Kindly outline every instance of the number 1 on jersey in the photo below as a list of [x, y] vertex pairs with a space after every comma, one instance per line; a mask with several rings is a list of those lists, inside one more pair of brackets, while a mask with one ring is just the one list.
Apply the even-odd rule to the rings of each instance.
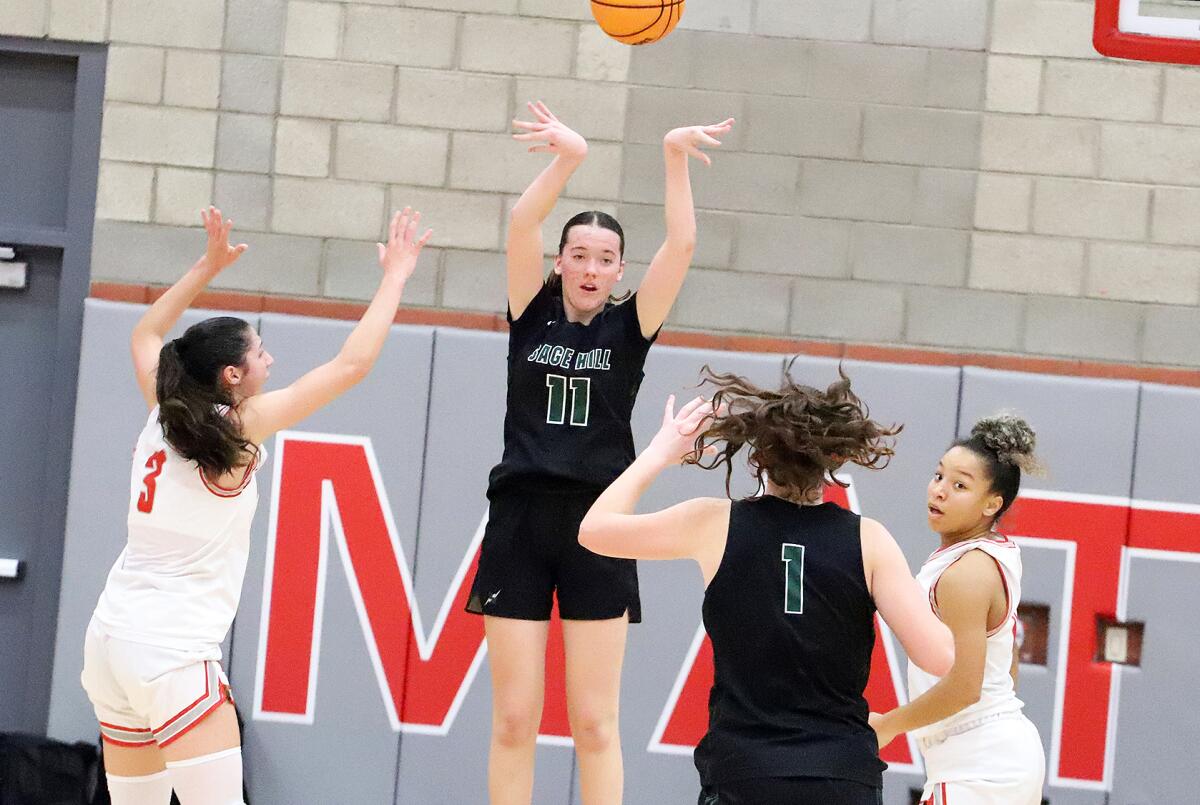
[[782, 560], [785, 566], [785, 614], [803, 614], [803, 586], [805, 546], [796, 544], [784, 543], [782, 547]]
[[549, 389], [547, 415], [547, 424], [565, 424], [567, 391], [569, 386], [571, 401], [571, 409], [570, 426], [587, 426], [590, 410], [590, 378], [582, 377], [568, 378], [564, 376], [550, 374], [545, 377]]
[[166, 459], [166, 451], [159, 450], [150, 456], [145, 465], [150, 470], [143, 479], [144, 489], [139, 495], [137, 506], [138, 511], [145, 513], [151, 513], [153, 507], [156, 488], [156, 479], [162, 472]]

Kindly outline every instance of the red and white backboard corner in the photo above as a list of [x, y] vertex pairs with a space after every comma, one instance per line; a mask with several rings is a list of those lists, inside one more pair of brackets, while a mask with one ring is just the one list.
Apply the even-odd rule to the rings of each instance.
[[1194, 10], [1182, 4], [1153, 3], [1146, 0], [1096, 0], [1096, 9], [1093, 41], [1095, 49], [1102, 55], [1118, 58], [1177, 64], [1200, 64], [1200, 3], [1194, 3]]

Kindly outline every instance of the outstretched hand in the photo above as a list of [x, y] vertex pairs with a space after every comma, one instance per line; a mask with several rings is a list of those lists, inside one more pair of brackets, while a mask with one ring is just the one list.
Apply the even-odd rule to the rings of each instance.
[[585, 140], [582, 136], [559, 121], [541, 101], [527, 103], [527, 107], [535, 118], [534, 122], [514, 120], [512, 125], [524, 132], [512, 135], [514, 140], [535, 143], [528, 148], [528, 152], [547, 152], [559, 155], [581, 159], [586, 156], [588, 148]]
[[700, 147], [720, 147], [721, 141], [717, 138], [729, 133], [735, 121], [732, 117], [718, 124], [703, 126], [691, 126], [674, 129], [667, 133], [664, 138], [664, 146], [677, 150], [703, 161], [706, 165], [711, 166], [711, 159]]
[[[675, 395], [670, 395], [667, 400], [660, 429], [645, 450], [666, 465], [674, 465], [679, 463], [694, 450], [697, 437], [715, 414], [712, 402], [701, 397], [696, 398], [682, 407], [678, 413], [674, 413]], [[713, 452], [716, 448], [708, 447], [705, 454]]]
[[386, 275], [398, 274], [401, 279], [406, 281], [414, 271], [419, 254], [432, 235], [432, 230], [428, 228], [418, 240], [416, 236], [421, 214], [406, 206], [403, 211], [395, 212], [390, 220], [387, 243], [377, 243], [379, 263]]
[[229, 237], [233, 224], [233, 219], [223, 219], [221, 211], [210, 205], [206, 210], [201, 210], [201, 216], [207, 235], [205, 261], [206, 267], [215, 274], [238, 260], [248, 247], [245, 243], [230, 246]]

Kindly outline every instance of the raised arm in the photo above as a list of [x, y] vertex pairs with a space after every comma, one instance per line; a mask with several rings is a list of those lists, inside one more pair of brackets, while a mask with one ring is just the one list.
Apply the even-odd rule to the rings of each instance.
[[698, 497], [660, 511], [644, 514], [633, 514], [636, 503], [663, 469], [677, 463], [692, 450], [698, 430], [712, 412], [711, 404], [699, 397], [683, 407], [677, 415], [673, 413], [674, 399], [672, 395], [667, 402], [662, 427], [651, 443], [625, 471], [598, 498], [581, 523], [579, 540], [582, 546], [601, 555], [635, 559], [664, 559], [693, 558], [700, 564], [706, 585], [715, 573], [723, 553], [729, 518], [730, 500]]
[[286, 388], [248, 398], [240, 408], [243, 435], [254, 444], [260, 444], [276, 432], [288, 428], [331, 402], [363, 379], [375, 363], [390, 329], [406, 283], [415, 268], [420, 251], [432, 234], [431, 229], [416, 239], [420, 215], [406, 207], [402, 213], [395, 213], [390, 222], [387, 245], [378, 244], [379, 261], [384, 273], [380, 285], [362, 318], [347, 338], [338, 355], [330, 361], [308, 372]]
[[650, 264], [638, 290], [637, 309], [643, 336], [648, 338], [662, 326], [680, 290], [694, 251], [697, 230], [688, 163], [689, 155], [701, 160], [707, 165], [712, 165], [709, 156], [700, 150], [701, 146], [720, 146], [718, 138], [731, 130], [734, 120], [730, 118], [716, 125], [683, 127], [668, 132], [663, 141], [666, 180], [665, 203], [666, 237]]
[[994, 562], [980, 551], [970, 551], [943, 573], [937, 587], [938, 603], [942, 618], [954, 635], [955, 659], [952, 667], [936, 684], [916, 699], [885, 714], [871, 714], [871, 724], [876, 730], [882, 748], [899, 734], [941, 721], [978, 701], [981, 694], [986, 662], [987, 622], [990, 604], [999, 580]]
[[913, 577], [903, 554], [892, 535], [877, 521], [863, 517], [861, 523], [861, 542], [868, 585], [880, 615], [899, 639], [910, 659], [927, 672], [940, 676], [947, 673], [954, 661], [954, 642], [951, 633], [932, 611], [927, 597]]
[[508, 304], [512, 318], [518, 318], [543, 285], [544, 258], [541, 225], [550, 213], [572, 174], [587, 155], [587, 144], [583, 137], [560, 122], [541, 101], [527, 103], [535, 122], [516, 120], [512, 124], [523, 132], [513, 135], [516, 140], [533, 143], [528, 152], [547, 152], [555, 154], [554, 160], [541, 172], [524, 192], [511, 210], [506, 244]]
[[230, 245], [229, 236], [233, 223], [232, 219], [223, 221], [221, 211], [211, 206], [206, 210], [202, 210], [201, 216], [207, 235], [206, 253], [188, 271], [185, 275], [153, 303], [133, 329], [130, 345], [136, 380], [148, 407], [152, 409], [157, 404], [156, 387], [156, 368], [166, 335], [205, 287], [224, 269], [236, 261], [247, 248], [246, 244]]

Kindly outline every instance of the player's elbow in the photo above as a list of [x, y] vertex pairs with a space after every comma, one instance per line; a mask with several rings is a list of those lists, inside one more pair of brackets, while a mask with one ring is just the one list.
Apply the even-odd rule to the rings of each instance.
[[923, 670], [938, 677], [943, 677], [949, 674], [954, 664], [955, 656], [953, 642], [939, 643], [932, 646], [919, 657], [913, 657], [914, 662]]
[[956, 712], [966, 708], [980, 701], [982, 694], [982, 679], [978, 678], [957, 680], [953, 687], [953, 696]]
[[604, 548], [603, 529], [596, 517], [588, 514], [581, 523], [578, 535], [578, 541], [581, 546], [595, 554], [606, 555]]
[[578, 535], [578, 541], [581, 546], [595, 553], [599, 553], [598, 531], [593, 523], [595, 522], [586, 517], [581, 523]]
[[695, 253], [696, 243], [696, 231], [694, 228], [687, 231], [679, 233], [673, 233], [668, 237], [667, 245], [673, 254], [689, 262]]
[[534, 228], [540, 226], [541, 222], [533, 211], [529, 209], [527, 204], [523, 205], [520, 200], [510, 209], [508, 216], [509, 220], [510, 233], [513, 229], [517, 230]]
[[338, 385], [342, 391], [346, 390], [356, 385], [366, 378], [372, 367], [373, 362], [344, 357], [338, 361]]

